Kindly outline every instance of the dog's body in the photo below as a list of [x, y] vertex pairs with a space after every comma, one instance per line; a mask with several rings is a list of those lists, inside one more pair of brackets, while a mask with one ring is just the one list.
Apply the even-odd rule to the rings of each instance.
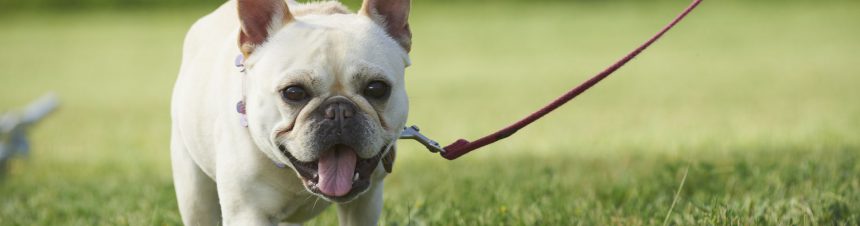
[[[274, 225], [280, 223], [301, 223], [317, 215], [333, 202], [338, 206], [339, 219], [342, 225], [375, 225], [382, 209], [382, 180], [391, 168], [379, 162], [392, 163], [394, 143], [405, 121], [408, 107], [403, 81], [404, 68], [409, 64], [408, 54], [411, 35], [406, 21], [409, 9], [409, 0], [366, 0], [358, 14], [349, 14], [340, 3], [329, 2], [308, 4], [286, 3], [281, 0], [231, 0], [196, 23], [186, 37], [182, 64], [173, 95], [172, 110], [173, 125], [171, 146], [175, 185], [181, 214], [185, 225]], [[241, 54], [244, 69], [236, 68], [234, 59]]]

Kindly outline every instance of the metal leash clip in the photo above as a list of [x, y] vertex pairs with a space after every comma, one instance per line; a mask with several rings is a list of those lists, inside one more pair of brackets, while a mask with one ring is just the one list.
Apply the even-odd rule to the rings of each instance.
[[439, 143], [425, 136], [418, 131], [420, 130], [417, 126], [413, 125], [414, 126], [406, 127], [401, 133], [399, 139], [412, 139], [417, 141], [422, 144], [430, 151], [434, 153], [445, 153], [445, 150], [439, 144]]

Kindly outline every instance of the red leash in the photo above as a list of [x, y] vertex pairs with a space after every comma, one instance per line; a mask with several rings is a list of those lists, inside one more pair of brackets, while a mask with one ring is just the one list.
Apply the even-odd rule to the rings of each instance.
[[420, 134], [417, 127], [406, 128], [402, 137], [403, 138], [415, 139], [422, 143], [434, 152], [439, 152], [445, 158], [449, 160], [455, 159], [472, 151], [503, 139], [515, 133], [519, 130], [539, 119], [566, 103], [593, 86], [623, 66], [660, 38], [673, 27], [682, 20], [694, 9], [700, 4], [702, 0], [694, 0], [685, 10], [660, 31], [646, 42], [612, 65], [601, 72], [553, 101], [544, 107], [517, 122], [498, 131], [471, 142], [464, 139], [459, 139], [455, 142], [446, 146], [440, 150], [438, 143], [428, 139]]

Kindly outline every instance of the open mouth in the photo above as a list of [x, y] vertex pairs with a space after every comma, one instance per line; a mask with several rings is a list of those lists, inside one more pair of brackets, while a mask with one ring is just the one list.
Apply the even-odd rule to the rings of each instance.
[[337, 144], [322, 154], [317, 160], [309, 162], [303, 162], [298, 160], [286, 150], [281, 151], [289, 160], [292, 164], [302, 180], [305, 187], [310, 191], [333, 201], [340, 202], [348, 201], [368, 188], [370, 184], [370, 177], [379, 162], [384, 151], [380, 151], [376, 156], [366, 159], [359, 158], [354, 149], [346, 145], [341, 144]]

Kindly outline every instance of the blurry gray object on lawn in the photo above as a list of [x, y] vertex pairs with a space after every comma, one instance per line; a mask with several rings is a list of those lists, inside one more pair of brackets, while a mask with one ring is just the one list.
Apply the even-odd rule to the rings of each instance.
[[28, 156], [30, 146], [26, 136], [29, 128], [36, 123], [55, 110], [58, 105], [57, 97], [53, 93], [49, 93], [30, 103], [26, 108], [16, 111], [9, 111], [0, 115], [0, 176], [4, 175], [7, 168], [7, 162], [15, 155]]

